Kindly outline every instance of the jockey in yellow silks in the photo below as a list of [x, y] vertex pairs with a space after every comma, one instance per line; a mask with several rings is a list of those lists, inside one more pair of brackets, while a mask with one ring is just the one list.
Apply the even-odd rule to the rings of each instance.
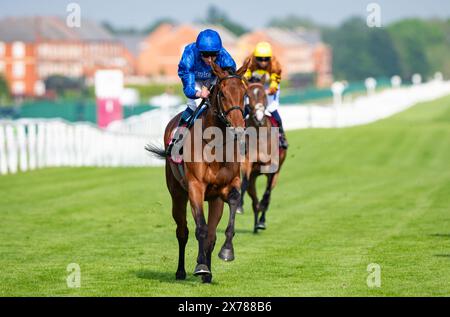
[[287, 148], [288, 146], [283, 127], [281, 118], [278, 112], [280, 92], [280, 86], [282, 69], [280, 64], [272, 52], [272, 48], [270, 44], [266, 42], [261, 42], [257, 44], [252, 55], [247, 58], [251, 60], [249, 68], [244, 76], [248, 80], [254, 79], [261, 80], [265, 83], [267, 93], [268, 105], [267, 110], [278, 123], [280, 134], [280, 147]]

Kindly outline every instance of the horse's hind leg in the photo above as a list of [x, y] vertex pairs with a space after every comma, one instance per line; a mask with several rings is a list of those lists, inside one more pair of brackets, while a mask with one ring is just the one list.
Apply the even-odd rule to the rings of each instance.
[[185, 249], [188, 239], [188, 235], [189, 233], [187, 225], [186, 216], [186, 211], [188, 196], [186, 192], [177, 181], [172, 173], [171, 168], [166, 164], [166, 179], [168, 188], [172, 198], [172, 215], [177, 225], [176, 234], [179, 246], [179, 251], [178, 266], [176, 274], [176, 279], [180, 280], [184, 280], [186, 278], [185, 265]]
[[271, 192], [275, 186], [276, 180], [278, 173], [273, 173], [275, 174], [268, 174], [267, 177], [267, 183], [265, 192], [261, 201], [259, 204], [260, 212], [261, 210], [262, 214], [259, 220], [257, 225], [258, 229], [266, 229], [265, 222], [266, 221], [265, 216], [269, 206], [271, 194]]
[[242, 181], [241, 186], [241, 191], [239, 203], [238, 207], [236, 212], [240, 214], [244, 213], [243, 207], [245, 194], [248, 188], [250, 175], [251, 173], [252, 167], [252, 163], [248, 160], [246, 160], [241, 166]]
[[248, 188], [248, 193], [252, 200], [252, 206], [254, 214], [254, 233], [257, 233], [257, 227], [259, 210], [259, 206], [257, 194], [256, 189], [256, 177], [258, 176], [252, 173], [250, 176]]
[[172, 196], [172, 214], [175, 221], [177, 225], [176, 234], [178, 242], [179, 248], [179, 255], [178, 266], [176, 274], [176, 280], [183, 280], [186, 278], [185, 263], [185, 249], [188, 239], [188, 235], [189, 233], [187, 225], [186, 216], [187, 194], [184, 195], [178, 195], [178, 197]]
[[237, 213], [239, 214], [243, 214], [244, 212], [243, 206], [244, 202], [244, 197], [248, 187], [248, 179], [246, 175], [244, 175], [243, 178], [241, 188], [241, 195], [238, 208], [237, 209]]

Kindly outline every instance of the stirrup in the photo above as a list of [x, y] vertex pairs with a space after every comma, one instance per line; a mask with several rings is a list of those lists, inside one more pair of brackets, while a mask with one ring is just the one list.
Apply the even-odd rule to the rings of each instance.
[[178, 141], [175, 141], [170, 144], [169, 145], [166, 151], [166, 155], [169, 159], [169, 160], [173, 162], [173, 163], [180, 164], [183, 162], [183, 145], [181, 145], [181, 147], [178, 151], [177, 149], [177, 154], [173, 155], [172, 154], [173, 148], [176, 146], [180, 146], [176, 143], [180, 142], [180, 140], [176, 140]]
[[173, 139], [169, 144], [166, 150], [166, 152], [165, 152], [167, 157], [171, 156], [171, 154], [173, 147], [175, 143], [175, 142]]

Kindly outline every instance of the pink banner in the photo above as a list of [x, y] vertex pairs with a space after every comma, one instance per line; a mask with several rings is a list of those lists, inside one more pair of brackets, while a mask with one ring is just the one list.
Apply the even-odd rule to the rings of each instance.
[[113, 121], [119, 120], [123, 119], [123, 110], [119, 98], [97, 98], [97, 123], [100, 128], [104, 128]]

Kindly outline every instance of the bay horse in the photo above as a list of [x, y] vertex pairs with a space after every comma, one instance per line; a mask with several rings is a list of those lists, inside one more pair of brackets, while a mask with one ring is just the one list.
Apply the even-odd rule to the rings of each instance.
[[[265, 114], [266, 109], [268, 104], [267, 97], [263, 81], [249, 83], [247, 90], [249, 113], [246, 123], [247, 128], [251, 127], [255, 128], [258, 147], [249, 148], [250, 142], [246, 141], [247, 151], [244, 163], [242, 165], [242, 177], [241, 198], [237, 213], [243, 213], [244, 195], [247, 191], [252, 200], [252, 206], [254, 214], [254, 233], [257, 233], [259, 229], [266, 230], [266, 213], [270, 204], [271, 193], [275, 186], [283, 163], [284, 163], [287, 153], [286, 149], [270, 147], [271, 128], [276, 126], [276, 121]], [[267, 177], [267, 184], [261, 201], [258, 200], [256, 188], [256, 181], [257, 177], [265, 174]], [[262, 168], [272, 165], [270, 173], [262, 173]], [[260, 138], [264, 138], [264, 144], [268, 145], [266, 151], [261, 148]], [[274, 157], [273, 154], [278, 154], [271, 151], [279, 151], [276, 161], [269, 158]], [[260, 132], [260, 128], [267, 128], [268, 133], [264, 134]], [[255, 159], [248, 159], [252, 156]], [[258, 216], [261, 211], [261, 217]]]
[[[235, 216], [240, 200], [240, 188], [241, 184], [240, 171], [241, 161], [237, 160], [239, 142], [236, 137], [233, 140], [234, 158], [231, 162], [227, 160], [208, 162], [202, 157], [200, 161], [193, 160], [194, 152], [186, 160], [186, 149], [183, 154], [184, 160], [181, 166], [177, 166], [168, 156], [165, 150], [149, 144], [146, 149], [158, 157], [166, 160], [165, 169], [167, 187], [172, 199], [172, 215], [177, 225], [176, 234], [179, 246], [179, 255], [176, 279], [181, 280], [186, 279], [185, 262], [185, 249], [188, 239], [188, 229], [186, 215], [187, 202], [190, 203], [196, 228], [195, 235], [198, 242], [198, 251], [197, 264], [194, 271], [194, 276], [201, 276], [204, 283], [210, 283], [212, 279], [211, 266], [211, 257], [216, 241], [216, 230], [223, 213], [224, 203], [228, 203], [230, 210], [229, 222], [225, 233], [226, 239], [219, 253], [219, 257], [226, 262], [234, 260], [233, 238], [235, 233]], [[246, 88], [242, 78], [248, 67], [248, 62], [233, 74], [223, 69], [213, 62], [211, 66], [213, 73], [217, 78], [217, 82], [212, 89], [207, 108], [200, 117], [203, 131], [210, 127], [220, 128], [224, 136], [231, 129], [245, 129], [244, 110], [244, 96], [246, 92]], [[166, 150], [171, 137], [172, 131], [177, 127], [181, 114], [181, 112], [166, 125], [164, 137], [164, 142]], [[189, 127], [190, 137], [184, 138], [184, 147], [193, 145], [195, 141], [193, 135], [193, 127]], [[208, 218], [206, 223], [203, 206], [204, 201], [208, 201]], [[202, 154], [207, 145], [203, 139], [201, 145]], [[227, 155], [227, 147], [223, 152], [223, 158]]]

